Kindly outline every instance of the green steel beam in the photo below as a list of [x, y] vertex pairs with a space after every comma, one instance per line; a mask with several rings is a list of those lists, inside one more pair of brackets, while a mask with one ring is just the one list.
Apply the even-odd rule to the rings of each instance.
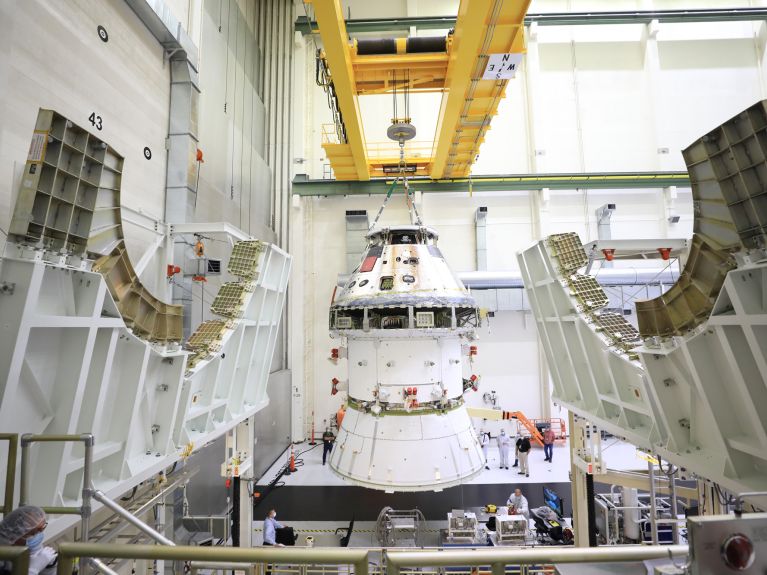
[[[687, 172], [639, 172], [635, 173], [587, 173], [553, 174], [497, 175], [476, 176], [469, 178], [434, 180], [427, 178], [409, 178], [409, 185], [413, 190], [428, 193], [451, 192], [482, 192], [527, 191], [541, 189], [640, 189], [663, 188], [674, 186], [687, 187], [691, 185]], [[302, 196], [327, 196], [385, 194], [394, 180], [387, 178], [375, 179], [368, 181], [341, 181], [328, 179], [310, 180], [304, 175], [297, 175], [293, 180], [293, 193]]]
[[[562, 12], [538, 14], [528, 14], [525, 19], [526, 26], [536, 21], [539, 25], [579, 25], [648, 23], [652, 21], [680, 23], [767, 20], [767, 8], [735, 8], [729, 9], [660, 10], [654, 11], [611, 11], [589, 12]], [[407, 17], [388, 19], [351, 19], [346, 21], [347, 32], [352, 33], [406, 31], [413, 27], [423, 30], [428, 29], [446, 30], [454, 27], [456, 18], [452, 16], [437, 16], [435, 17]], [[308, 20], [307, 16], [299, 16], [295, 23], [295, 29], [305, 34], [318, 29], [316, 22]]]

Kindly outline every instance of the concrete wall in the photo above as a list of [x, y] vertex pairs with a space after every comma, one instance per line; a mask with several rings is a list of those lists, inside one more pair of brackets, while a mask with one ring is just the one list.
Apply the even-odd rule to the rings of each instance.
[[[548, 27], [528, 28], [528, 51], [522, 72], [510, 83], [474, 168], [474, 174], [544, 173], [551, 172], [684, 170], [681, 150], [707, 130], [765, 96], [765, 23], [737, 23]], [[516, 252], [542, 236], [563, 231], [577, 231], [583, 240], [597, 238], [596, 208], [608, 202], [618, 204], [612, 219], [613, 238], [689, 237], [692, 232], [692, 206], [690, 189], [664, 190], [537, 191], [508, 193], [460, 193], [424, 195], [419, 208], [426, 222], [441, 231], [440, 248], [455, 271], [476, 270], [474, 216], [477, 206], [487, 206], [488, 270], [517, 270]], [[294, 374], [294, 392], [304, 426], [294, 427], [294, 438], [308, 431], [313, 410], [318, 429], [344, 399], [341, 395], [330, 397], [331, 378], [345, 379], [346, 365], [328, 362], [330, 348], [339, 345], [327, 335], [327, 312], [336, 277], [345, 267], [344, 210], [366, 209], [372, 222], [383, 197], [296, 198], [293, 211], [293, 234], [306, 245], [295, 253], [294, 278], [302, 278], [303, 293], [292, 304], [296, 313], [303, 312], [299, 330], [294, 328], [294, 351], [305, 356], [305, 374]], [[522, 312], [498, 312], [487, 327], [480, 328], [479, 355], [472, 370], [483, 377], [480, 391], [497, 390], [501, 407], [539, 418], [548, 408], [541, 392], [548, 384], [548, 372], [540, 363], [537, 336], [530, 317]], [[298, 114], [304, 118], [303, 147], [294, 141], [296, 155], [306, 160], [300, 168], [314, 179], [330, 176], [321, 147], [321, 125], [330, 121], [324, 93], [313, 84], [313, 46], [309, 40], [301, 56], [306, 62], [303, 76], [297, 72]], [[533, 2], [529, 12], [560, 11], [735, 7], [738, 2], [564, 1]], [[450, 14], [449, 3], [425, 2], [374, 3], [348, 1], [352, 18]], [[382, 140], [391, 115], [391, 96], [362, 98], [364, 128], [369, 141]], [[439, 96], [428, 94], [411, 97], [411, 113], [420, 141], [433, 139]], [[381, 221], [383, 225], [409, 221], [401, 194], [393, 197]], [[481, 393], [468, 395], [470, 404], [481, 403]], [[679, 224], [668, 224], [670, 214], [680, 215]]]

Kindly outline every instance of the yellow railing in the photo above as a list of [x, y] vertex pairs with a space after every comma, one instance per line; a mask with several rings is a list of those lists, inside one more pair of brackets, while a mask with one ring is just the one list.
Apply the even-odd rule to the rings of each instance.
[[[203, 569], [218, 570], [245, 570], [250, 575], [262, 575], [267, 571], [277, 574], [294, 575], [353, 575], [442, 575], [447, 567], [457, 575], [477, 574], [482, 575], [535, 575], [553, 573], [552, 565], [562, 563], [622, 562], [688, 556], [688, 547], [683, 545], [663, 546], [623, 546], [588, 548], [542, 547], [528, 548], [492, 548], [387, 550], [360, 548], [288, 548], [269, 547], [247, 548], [184, 546], [96, 544], [92, 543], [60, 543], [59, 548], [58, 575], [71, 575], [75, 558], [90, 560], [96, 559], [161, 560], [186, 562], [193, 572]], [[24, 575], [28, 566], [28, 556], [24, 547], [0, 547], [0, 559], [13, 562], [14, 575]]]
[[335, 124], [331, 123], [325, 123], [321, 125], [321, 144], [339, 144], [340, 142], [336, 128]]
[[4, 562], [10, 562], [12, 565], [11, 575], [28, 575], [29, 569], [29, 554], [26, 546], [0, 546], [0, 565]]
[[549, 548], [545, 547], [504, 549], [499, 547], [484, 549], [460, 549], [429, 551], [397, 551], [386, 554], [387, 575], [402, 575], [407, 568], [466, 566], [477, 568], [489, 566], [491, 575], [509, 575], [508, 566], [519, 566], [519, 573], [525, 575], [542, 572], [549, 564], [568, 563], [617, 562], [659, 559], [675, 556], [685, 556], [689, 553], [687, 546], [677, 545], [675, 546], [625, 546], [586, 548]]
[[[399, 158], [399, 146], [397, 142], [391, 141], [379, 141], [377, 142], [366, 142], [365, 144], [369, 162], [373, 162], [377, 160], [384, 159]], [[421, 158], [425, 160], [430, 160], [433, 148], [433, 142], [429, 141], [420, 141], [414, 140], [405, 143], [405, 154], [407, 158]], [[335, 125], [331, 123], [326, 123], [321, 125], [321, 144], [340, 144]]]
[[[389, 159], [399, 157], [399, 146], [397, 142], [391, 141], [385, 141], [381, 142], [367, 142], [366, 145], [369, 162], [384, 158]], [[404, 150], [406, 158], [421, 158], [425, 160], [430, 159], [433, 145], [433, 142], [411, 140], [413, 141], [406, 142]]]
[[[240, 569], [249, 569], [253, 574], [271, 570], [271, 564], [290, 565], [344, 565], [351, 566], [355, 575], [368, 575], [368, 553], [366, 549], [330, 548], [290, 548], [268, 547], [251, 548], [187, 546], [130, 545], [79, 543], [61, 543], [58, 548], [58, 575], [71, 575], [75, 558], [85, 558], [181, 561], [190, 563], [195, 569], [232, 569], [231, 564], [238, 564]], [[210, 567], [218, 564], [229, 564], [225, 567]]]
[[14, 492], [17, 456], [18, 444], [18, 434], [10, 433], [0, 433], [0, 441], [8, 441], [8, 457], [6, 465], [6, 473], [4, 498], [2, 506], [2, 512], [5, 516], [12, 511], [14, 504]]

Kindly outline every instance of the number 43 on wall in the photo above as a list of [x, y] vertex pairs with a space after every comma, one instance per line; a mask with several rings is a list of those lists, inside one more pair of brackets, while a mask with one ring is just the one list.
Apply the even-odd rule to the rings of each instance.
[[103, 127], [102, 124], [102, 117], [95, 114], [97, 113], [93, 112], [92, 112], [88, 119], [89, 119], [90, 123], [98, 130], [101, 131]]

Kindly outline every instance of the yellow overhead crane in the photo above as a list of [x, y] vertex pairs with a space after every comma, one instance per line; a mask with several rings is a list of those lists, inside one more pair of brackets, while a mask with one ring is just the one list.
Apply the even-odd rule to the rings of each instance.
[[490, 73], [505, 65], [515, 67], [519, 61], [513, 57], [524, 53], [524, 18], [531, 0], [461, 0], [454, 31], [445, 38], [398, 38], [358, 41], [349, 41], [339, 0], [310, 0], [323, 42], [323, 50], [319, 56], [334, 91], [339, 113], [335, 133], [324, 139], [323, 146], [337, 180], [366, 180], [398, 173], [400, 159], [394, 147], [390, 153], [379, 150], [365, 139], [358, 100], [359, 96], [387, 93], [398, 90], [441, 92], [442, 96], [434, 141], [429, 151], [410, 146], [405, 147], [405, 163], [408, 175], [427, 176], [436, 179], [467, 177], [500, 101], [504, 96], [509, 74]]

